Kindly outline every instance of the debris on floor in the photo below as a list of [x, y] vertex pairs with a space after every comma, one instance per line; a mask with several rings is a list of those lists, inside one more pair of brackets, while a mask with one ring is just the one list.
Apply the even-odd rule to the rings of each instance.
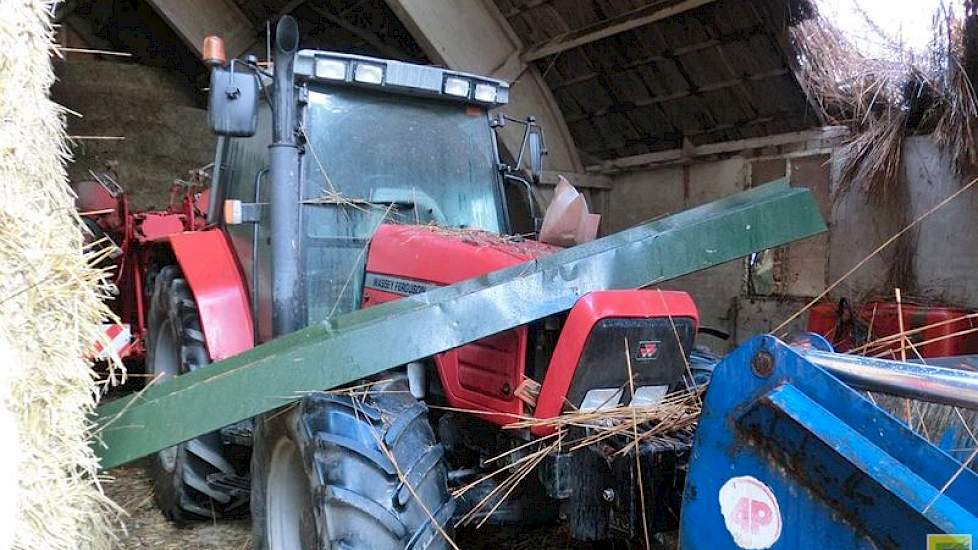
[[[195, 523], [185, 527], [178, 526], [166, 519], [153, 501], [152, 486], [146, 460], [111, 470], [109, 474], [113, 481], [105, 484], [106, 493], [130, 515], [124, 519], [125, 530], [120, 536], [120, 550], [129, 550], [151, 548], [155, 550], [252, 550], [251, 522], [248, 518]], [[581, 548], [580, 544], [572, 541], [567, 531], [554, 525], [521, 528], [502, 528], [491, 526], [480, 529], [463, 529], [456, 533], [454, 541], [464, 550], [562, 550], [570, 548]], [[666, 537], [653, 543], [653, 549], [676, 548], [676, 540]]]

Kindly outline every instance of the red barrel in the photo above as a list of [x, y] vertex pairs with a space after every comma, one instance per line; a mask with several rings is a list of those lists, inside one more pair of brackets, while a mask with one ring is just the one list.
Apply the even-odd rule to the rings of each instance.
[[[902, 309], [904, 331], [916, 350], [908, 348], [906, 354], [907, 358], [915, 358], [918, 352], [923, 358], [978, 354], [978, 315], [972, 310], [946, 306], [936, 306], [905, 303], [900, 308], [895, 302], [871, 301], [854, 311], [844, 303], [822, 302], [811, 308], [807, 330], [824, 335], [833, 345], [837, 351], [845, 352], [871, 341], [898, 334], [900, 330], [898, 312]], [[900, 358], [899, 338], [891, 342], [873, 348], [864, 353], [870, 355], [881, 355], [887, 358]]]

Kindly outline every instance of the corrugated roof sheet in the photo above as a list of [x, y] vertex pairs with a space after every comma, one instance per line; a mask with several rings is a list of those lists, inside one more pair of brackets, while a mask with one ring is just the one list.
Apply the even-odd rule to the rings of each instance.
[[[603, 160], [681, 147], [685, 138], [696, 145], [793, 131], [821, 124], [793, 73], [794, 53], [788, 45], [788, 26], [807, 16], [808, 2], [788, 0], [717, 0], [662, 20], [596, 40], [534, 61], [552, 90], [584, 160]], [[494, 0], [530, 51], [563, 35], [656, 5], [666, 8], [683, 3], [678, 1], [616, 0]]]

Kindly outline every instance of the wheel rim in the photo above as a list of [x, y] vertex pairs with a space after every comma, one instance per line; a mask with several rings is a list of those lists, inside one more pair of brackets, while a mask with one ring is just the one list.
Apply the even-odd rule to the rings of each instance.
[[278, 442], [272, 452], [267, 480], [266, 498], [267, 546], [269, 550], [287, 550], [304, 547], [302, 537], [302, 522], [311, 508], [310, 487], [297, 446], [286, 438]]
[[[180, 360], [172, 322], [168, 318], [160, 325], [156, 334], [153, 349], [153, 362], [151, 370], [156, 382], [178, 375], [180, 370]], [[158, 451], [158, 457], [163, 468], [171, 473], [175, 468], [177, 455], [177, 446]]]

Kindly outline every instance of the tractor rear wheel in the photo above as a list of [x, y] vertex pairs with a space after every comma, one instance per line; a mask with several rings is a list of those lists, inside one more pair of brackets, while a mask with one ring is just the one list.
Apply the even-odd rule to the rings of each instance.
[[405, 382], [399, 380], [375, 385], [362, 397], [316, 393], [289, 407], [266, 415], [256, 422], [252, 460], [252, 508], [254, 547], [260, 550], [306, 549], [383, 550], [438, 550], [450, 547], [440, 528], [450, 534], [449, 522], [455, 507], [448, 490], [443, 447], [437, 443], [427, 417], [427, 406], [411, 397]]
[[[219, 432], [212, 432], [193, 440], [163, 450], [154, 455], [151, 468], [156, 502], [167, 517], [174, 521], [240, 516], [247, 512], [249, 500], [246, 480], [228, 457], [227, 449]], [[204, 367], [211, 362], [205, 346], [196, 303], [185, 280], [176, 266], [166, 266], [161, 269], [155, 278], [153, 295], [148, 316], [147, 372], [160, 380]]]

